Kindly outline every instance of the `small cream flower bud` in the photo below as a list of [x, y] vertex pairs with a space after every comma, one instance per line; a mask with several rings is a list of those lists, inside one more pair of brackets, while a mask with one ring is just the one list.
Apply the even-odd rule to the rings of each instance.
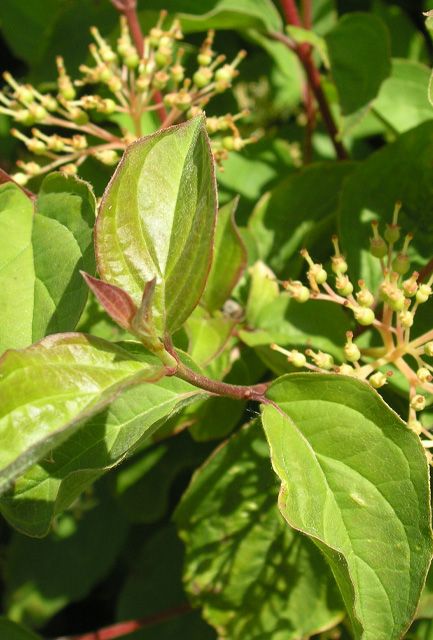
[[418, 290], [416, 294], [416, 301], [420, 304], [427, 302], [428, 299], [432, 292], [431, 287], [427, 284], [421, 284], [418, 289]]
[[432, 376], [429, 370], [425, 367], [420, 367], [417, 371], [417, 376], [420, 382], [423, 383], [429, 382], [432, 380]]
[[424, 354], [431, 357], [432, 355], [433, 357], [433, 342], [429, 342], [424, 345]]
[[373, 310], [369, 308], [365, 307], [354, 307], [353, 311], [355, 318], [360, 325], [366, 326], [371, 325], [375, 319], [375, 315]]
[[374, 303], [374, 296], [370, 290], [366, 286], [364, 280], [359, 280], [358, 283], [360, 287], [360, 291], [356, 292], [356, 298], [359, 304], [364, 307], [371, 307]]
[[339, 275], [336, 279], [335, 286], [340, 295], [346, 297], [352, 294], [353, 290], [353, 285], [350, 281], [348, 275]]
[[319, 351], [316, 353], [309, 349], [306, 352], [307, 355], [310, 356], [316, 365], [318, 367], [325, 370], [330, 370], [334, 368], [334, 361], [333, 357], [329, 354]]
[[308, 288], [303, 285], [301, 281], [287, 281], [283, 283], [284, 288], [288, 291], [293, 299], [300, 303], [304, 303], [308, 301], [310, 297], [310, 292]]
[[404, 329], [408, 329], [412, 327], [414, 322], [414, 318], [413, 313], [408, 310], [404, 310], [400, 312], [399, 317], [401, 325]]
[[345, 357], [349, 362], [356, 362], [360, 359], [361, 353], [357, 345], [352, 342], [353, 336], [353, 332], [346, 332], [347, 341], [344, 347], [344, 351]]
[[421, 411], [425, 408], [426, 404], [426, 402], [425, 397], [420, 394], [416, 394], [411, 400], [410, 402], [410, 406], [415, 412]]
[[387, 376], [381, 372], [378, 371], [370, 376], [367, 381], [376, 389], [383, 387], [387, 382]]

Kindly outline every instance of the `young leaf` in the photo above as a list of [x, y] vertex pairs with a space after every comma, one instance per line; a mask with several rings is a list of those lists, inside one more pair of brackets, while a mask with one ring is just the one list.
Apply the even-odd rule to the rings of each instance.
[[218, 631], [218, 637], [233, 640], [293, 640], [306, 637], [332, 626], [343, 616], [343, 607], [335, 584], [323, 558], [308, 539], [285, 526], [276, 506], [278, 487], [269, 462], [269, 451], [257, 422], [246, 426], [213, 455], [194, 477], [175, 513], [175, 519], [186, 548], [185, 582], [193, 603], [203, 607], [203, 615]]
[[389, 32], [382, 20], [374, 15], [363, 13], [348, 13], [341, 18], [336, 26], [327, 35], [325, 39], [328, 47], [328, 51], [331, 64], [331, 70], [338, 92], [343, 113], [347, 115], [359, 109], [375, 98], [383, 81], [387, 78], [391, 70]]
[[98, 338], [72, 333], [51, 336], [23, 351], [7, 351], [0, 360], [0, 493], [4, 492], [18, 476], [41, 459], [73, 433], [83, 421], [109, 404], [120, 391], [132, 385], [159, 379], [164, 373], [164, 369], [157, 365], [148, 365], [124, 349]]
[[101, 305], [113, 320], [126, 330], [130, 330], [132, 320], [137, 312], [137, 308], [128, 294], [120, 288], [95, 278], [84, 272], [80, 272], [89, 287], [95, 295]]
[[247, 264], [247, 252], [236, 225], [234, 216], [238, 200], [236, 199], [221, 208], [218, 213], [217, 220], [215, 238], [214, 257], [202, 300], [202, 304], [210, 311], [214, 311], [220, 309], [229, 297], [233, 289], [239, 280]]
[[291, 374], [278, 379], [270, 388], [267, 394], [272, 403], [263, 407], [263, 424], [270, 446], [273, 466], [282, 483], [279, 504], [283, 516], [292, 527], [307, 534], [326, 555], [338, 583], [353, 624], [355, 637], [364, 640], [399, 640], [414, 616], [431, 558], [432, 548], [430, 497], [427, 460], [419, 440], [368, 385], [356, 380], [332, 375]]
[[96, 225], [96, 248], [98, 269], [102, 279], [125, 290], [138, 307], [146, 284], [156, 277], [156, 285], [153, 298], [152, 313], [159, 335], [165, 332], [172, 333], [181, 326], [199, 301], [205, 285], [210, 266], [217, 204], [213, 161], [203, 118], [197, 117], [184, 124], [162, 130], [135, 143], [127, 149], [104, 195]]

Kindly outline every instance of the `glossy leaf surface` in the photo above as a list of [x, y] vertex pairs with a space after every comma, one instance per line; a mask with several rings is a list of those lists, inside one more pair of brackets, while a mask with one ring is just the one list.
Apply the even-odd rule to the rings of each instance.
[[165, 373], [161, 365], [144, 363], [124, 349], [100, 339], [80, 334], [60, 334], [47, 338], [23, 351], [7, 351], [0, 361], [0, 489], [3, 493], [20, 474], [44, 457], [50, 458], [49, 452], [72, 434], [85, 419], [103, 409], [122, 390], [131, 385], [158, 379]]
[[[105, 472], [133, 453], [138, 446], [153, 435], [166, 419], [190, 403], [205, 397], [204, 392], [177, 378], [164, 378], [151, 384], [146, 383], [127, 389], [112, 401], [107, 408], [83, 422], [81, 428], [53, 451], [48, 459], [40, 460], [15, 481], [13, 490], [0, 497], [0, 512], [16, 528], [29, 535], [42, 536], [46, 534], [54, 517], [69, 507], [83, 491]], [[155, 359], [145, 356], [151, 366], [155, 364]]]
[[352, 620], [355, 636], [364, 640], [398, 640], [408, 627], [414, 615], [430, 562], [432, 549], [430, 500], [427, 461], [419, 440], [368, 385], [352, 379], [326, 375], [294, 374], [280, 378], [272, 385], [267, 394], [274, 404], [264, 406], [262, 419], [271, 450], [272, 464], [282, 484], [279, 502], [281, 513], [291, 526], [309, 535], [325, 554], [332, 568]]
[[156, 285], [152, 309], [158, 333], [173, 332], [182, 325], [200, 299], [210, 267], [216, 212], [216, 198], [213, 162], [203, 118], [197, 117], [184, 124], [160, 131], [138, 141], [127, 149], [104, 195], [96, 225], [96, 247], [98, 267], [101, 278], [125, 290], [139, 306], [146, 282], [156, 278]]

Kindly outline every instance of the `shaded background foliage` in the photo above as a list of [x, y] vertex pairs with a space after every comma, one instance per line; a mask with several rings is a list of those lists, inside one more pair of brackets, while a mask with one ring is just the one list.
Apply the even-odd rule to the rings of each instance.
[[[338, 90], [344, 113], [340, 122], [351, 160], [336, 166], [333, 149], [322, 123], [318, 123], [307, 152], [310, 167], [299, 169], [305, 146], [305, 121], [302, 104], [302, 74], [295, 56], [278, 43], [262, 36], [263, 25], [272, 30], [278, 28], [278, 18], [265, 3], [213, 0], [143, 0], [137, 5], [144, 30], [154, 24], [160, 9], [186, 14], [185, 38], [194, 50], [209, 27], [217, 27], [216, 48], [229, 56], [244, 47], [248, 52], [233, 96], [223, 96], [211, 104], [215, 113], [224, 113], [236, 104], [252, 108], [245, 127], [262, 134], [258, 142], [239, 153], [233, 153], [218, 176], [221, 204], [240, 194], [236, 218], [252, 258], [266, 260], [281, 278], [302, 272], [297, 250], [306, 242], [319, 260], [330, 257], [329, 236], [339, 226], [343, 243], [353, 262], [350, 267], [364, 277], [371, 267], [361, 248], [369, 231], [360, 214], [365, 208], [386, 217], [398, 197], [405, 202], [404, 230], [411, 230], [415, 220], [419, 231], [413, 255], [422, 265], [431, 258], [433, 194], [432, 186], [433, 110], [427, 100], [427, 84], [433, 60], [433, 45], [421, 12], [431, 7], [420, 0], [347, 0], [313, 2], [315, 31], [323, 37], [333, 29], [339, 16], [361, 11], [377, 16], [382, 46], [388, 49], [370, 95], [362, 96], [359, 81], [353, 85], [337, 71], [340, 51], [336, 34], [327, 37], [336, 86], [325, 86], [331, 101]], [[47, 539], [30, 539], [1, 523], [1, 572], [3, 613], [48, 637], [82, 633], [120, 620], [146, 618], [148, 625], [129, 636], [134, 639], [161, 638], [216, 639], [215, 632], [190, 605], [182, 583], [184, 551], [173, 526], [173, 514], [193, 474], [229, 433], [254, 416], [254, 406], [244, 406], [236, 413], [230, 400], [221, 400], [217, 407], [204, 403], [197, 414], [186, 411], [171, 421], [179, 425], [193, 423], [192, 430], [148, 445], [81, 495], [67, 512], [58, 516]], [[72, 75], [88, 55], [89, 26], [95, 24], [106, 37], [118, 34], [118, 16], [108, 0], [44, 0], [42, 12], [40, 0], [2, 0], [0, 7], [0, 68], [40, 86], [50, 86], [55, 77], [54, 56], [61, 52]], [[247, 315], [260, 317], [260, 327], [267, 335], [243, 336], [248, 348], [232, 377], [238, 382], [261, 379], [267, 367], [278, 374], [287, 371], [286, 363], [259, 347], [279, 340], [296, 346], [308, 332], [308, 318], [288, 314], [287, 309], [256, 308], [250, 299]], [[9, 136], [9, 121], [0, 115], [0, 167], [11, 173], [17, 158], [27, 159], [25, 149]], [[111, 339], [123, 336], [90, 301], [79, 328]], [[82, 173], [100, 195], [112, 171], [90, 160]], [[412, 637], [429, 638], [433, 609], [426, 598], [420, 623], [415, 623]], [[220, 604], [217, 593], [206, 604], [207, 620], [214, 606], [223, 625], [234, 602]], [[273, 499], [276, 487], [263, 469], [257, 480], [268, 486]], [[328, 316], [331, 336], [346, 319]], [[330, 607], [339, 621], [342, 604], [330, 594]], [[190, 336], [182, 334], [177, 341], [187, 343], [201, 322], [195, 317], [196, 326], [189, 325]], [[282, 525], [275, 508], [268, 517], [276, 531]], [[216, 358], [213, 365], [222, 372], [226, 363]], [[204, 364], [212, 359], [216, 352], [202, 355]], [[237, 296], [246, 302], [241, 286]], [[182, 522], [182, 507], [175, 517]], [[305, 555], [317, 553], [306, 548]]]

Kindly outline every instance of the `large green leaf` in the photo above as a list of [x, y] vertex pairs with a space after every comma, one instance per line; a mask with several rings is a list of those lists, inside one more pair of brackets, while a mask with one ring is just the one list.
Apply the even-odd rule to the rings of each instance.
[[326, 39], [331, 66], [331, 70], [337, 89], [343, 113], [347, 114], [355, 112], [376, 97], [381, 84], [390, 73], [390, 52], [389, 33], [384, 23], [377, 16], [365, 13], [350, 13], [343, 16], [335, 27], [327, 34]]
[[181, 21], [184, 32], [193, 31], [202, 31], [210, 28], [217, 29], [243, 29], [252, 27], [268, 31], [279, 31], [282, 26], [281, 18], [271, 0], [202, 0], [198, 2], [194, 0], [150, 0], [145, 3], [146, 9], [163, 9], [177, 14]]
[[80, 268], [94, 273], [94, 260], [92, 236], [95, 217], [95, 199], [88, 185], [77, 178], [54, 173], [44, 179], [36, 204], [35, 215], [30, 200], [11, 182], [0, 187], [0, 315], [1, 319], [0, 340], [0, 353], [7, 348], [23, 348], [50, 333], [74, 330], [84, 307], [87, 296], [87, 288], [79, 272]]
[[312, 245], [318, 238], [323, 246], [323, 231], [328, 231], [330, 236], [337, 205], [339, 193], [344, 181], [354, 168], [354, 163], [319, 163], [310, 166], [290, 176], [271, 191], [264, 195], [258, 203], [250, 220], [249, 229], [255, 238], [259, 251], [259, 256], [279, 275], [294, 277], [293, 269], [299, 269], [300, 260], [297, 253], [304, 245], [312, 249]]
[[114, 500], [102, 497], [100, 490], [88, 500], [88, 504], [76, 505], [75, 516], [71, 512], [64, 514], [57, 520], [55, 528], [45, 540], [38, 540], [16, 533], [12, 537], [8, 546], [3, 576], [5, 588], [4, 593], [5, 608], [9, 617], [18, 622], [22, 622], [31, 626], [39, 627], [68, 604], [82, 599], [109, 573], [121, 548], [125, 541], [127, 530], [127, 524]]
[[395, 201], [399, 200], [404, 204], [399, 219], [403, 232], [416, 232], [411, 246], [416, 268], [420, 269], [432, 257], [433, 219], [431, 213], [433, 209], [433, 166], [431, 160], [433, 156], [433, 122], [427, 122], [403, 134], [393, 143], [386, 146], [370, 156], [361, 164], [345, 182], [340, 199], [339, 218], [342, 246], [347, 256], [350, 276], [353, 282], [360, 278], [365, 279], [370, 286], [376, 285], [381, 277], [380, 266], [377, 259], [372, 257], [369, 250], [369, 238], [371, 234], [371, 220], [376, 219], [381, 221], [383, 231], [385, 223], [391, 222]]
[[136, 450], [141, 443], [150, 438], [166, 419], [190, 403], [206, 396], [204, 392], [177, 378], [163, 378], [153, 384], [146, 383], [127, 389], [105, 409], [83, 422], [82, 427], [55, 450], [48, 459], [40, 460], [15, 481], [13, 489], [0, 498], [0, 512], [15, 528], [29, 535], [42, 536], [46, 534], [54, 517], [68, 507], [86, 488], [106, 471], [118, 464]]
[[279, 503], [282, 514], [291, 526], [309, 535], [325, 553], [338, 583], [353, 623], [355, 636], [364, 640], [398, 640], [409, 625], [414, 615], [430, 562], [432, 550], [430, 496], [427, 460], [418, 438], [366, 383], [333, 375], [290, 374], [277, 380], [266, 393], [271, 403], [263, 407], [263, 423], [270, 445], [273, 466], [282, 483]]
[[269, 462], [269, 451], [258, 422], [245, 427], [223, 447], [196, 473], [175, 514], [175, 519], [186, 546], [185, 582], [193, 603], [202, 606], [204, 618], [217, 629], [219, 638], [234, 640], [295, 640], [334, 625], [342, 615], [342, 607], [335, 584], [321, 555], [305, 537], [286, 527], [277, 509], [277, 484]]
[[0, 360], [0, 492], [4, 492], [16, 478], [41, 459], [50, 457], [49, 452], [71, 435], [85, 419], [100, 411], [116, 397], [120, 391], [132, 385], [157, 380], [164, 374], [164, 369], [153, 361], [149, 364], [122, 348], [98, 338], [72, 333], [51, 336], [23, 351], [8, 350]]
[[159, 333], [173, 332], [182, 325], [200, 299], [210, 267], [216, 212], [216, 194], [213, 161], [203, 118], [197, 117], [184, 124], [160, 131], [131, 145], [125, 153], [104, 195], [96, 225], [96, 246], [98, 269], [103, 279], [122, 288], [139, 304], [146, 283], [156, 277], [157, 282], [153, 303], [153, 314]]
[[427, 120], [433, 119], [433, 110], [428, 98], [426, 89], [429, 83], [430, 71], [428, 67], [418, 62], [404, 59], [393, 59], [391, 74], [383, 83], [378, 95], [372, 106], [376, 114], [390, 127], [399, 133], [409, 130]]
[[234, 217], [237, 204], [237, 199], [219, 209], [215, 237], [214, 257], [202, 300], [203, 305], [210, 311], [220, 309], [228, 298], [242, 274], [247, 262], [246, 248], [240, 236]]

